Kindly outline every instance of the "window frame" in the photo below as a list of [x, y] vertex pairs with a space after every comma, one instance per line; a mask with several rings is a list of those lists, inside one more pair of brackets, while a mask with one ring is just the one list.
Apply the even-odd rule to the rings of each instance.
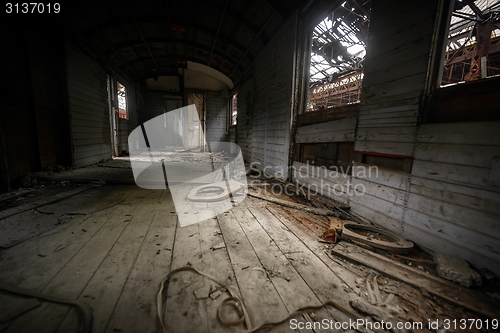
[[468, 82], [464, 82], [441, 86], [441, 81], [444, 69], [444, 62], [445, 58], [452, 13], [454, 8], [454, 1], [449, 1], [441, 0], [439, 6], [440, 14], [435, 27], [435, 37], [433, 41], [430, 63], [427, 76], [427, 84], [423, 95], [422, 104], [422, 111], [420, 117], [420, 123], [462, 122], [479, 121], [499, 121], [500, 117], [499, 106], [490, 101], [500, 99], [500, 77], [489, 77]]
[[[237, 126], [238, 122], [238, 114], [237, 102], [238, 96], [237, 98], [238, 93], [236, 91], [235, 93], [231, 95], [230, 102], [230, 127], [235, 126]], [[236, 108], [235, 106], [236, 103]]]
[[[116, 81], [117, 100], [117, 104], [118, 118], [121, 119], [128, 120], [129, 116], [128, 107], [128, 97], [127, 90], [126, 86], [118, 81]], [[120, 99], [123, 98], [125, 107], [123, 110], [120, 106]], [[122, 98], [120, 94], [121, 90], [120, 86], [123, 87], [123, 92], [124, 96]]]

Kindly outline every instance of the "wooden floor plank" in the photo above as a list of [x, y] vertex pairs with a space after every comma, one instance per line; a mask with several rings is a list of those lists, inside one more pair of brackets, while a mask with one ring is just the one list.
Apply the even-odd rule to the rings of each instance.
[[[167, 296], [164, 308], [164, 319], [165, 325], [169, 332], [207, 332], [207, 317], [205, 303], [198, 300], [195, 296], [195, 292], [206, 289], [203, 278], [191, 272], [180, 272], [171, 277], [166, 293]], [[199, 224], [195, 223], [184, 227], [177, 226], [173, 251], [172, 262], [171, 268], [174, 269], [188, 265], [196, 267], [200, 267], [202, 262], [202, 255], [200, 247], [199, 232]]]
[[[79, 197], [72, 197], [71, 212], [84, 215], [73, 215], [71, 220], [40, 236], [0, 252], [0, 281], [56, 296], [70, 297], [91, 305], [94, 310], [95, 322], [92, 332], [158, 332], [155, 298], [159, 283], [173, 268], [190, 265], [223, 281], [239, 294], [248, 308], [253, 325], [281, 319], [297, 308], [306, 305], [316, 305], [331, 298], [349, 308], [348, 301], [363, 291], [363, 279], [367, 277], [369, 270], [328, 255], [328, 250], [307, 227], [301, 224], [296, 218], [319, 222], [305, 213], [295, 214], [296, 210], [249, 198], [233, 209], [216, 217], [185, 227], [179, 227], [169, 191], [152, 191], [130, 186], [106, 186], [83, 194], [81, 207], [75, 204]], [[222, 293], [214, 300], [207, 298], [212, 281], [190, 272], [182, 272], [170, 278], [164, 318], [170, 332], [229, 332], [235, 329], [221, 326], [216, 317], [216, 309], [226, 294]], [[25, 314], [14, 321], [0, 325], [0, 331], [9, 333], [29, 331], [67, 333], [74, 333], [81, 314], [67, 306], [45, 302], [43, 306]], [[299, 322], [334, 318], [338, 321], [348, 321], [348, 317], [330, 308], [326, 310], [308, 311], [308, 316], [295, 315]], [[269, 330], [273, 332], [291, 332], [290, 320]], [[60, 203], [49, 207], [54, 209], [54, 218], [61, 217], [65, 207]], [[300, 332], [327, 332], [320, 329]]]
[[170, 193], [167, 189], [160, 199], [161, 208], [155, 210], [152, 224], [147, 234], [138, 256], [116, 305], [107, 328], [106, 332], [154, 332], [158, 331], [156, 316], [156, 296], [160, 283], [170, 271], [171, 260], [177, 221]]
[[88, 191], [93, 189], [91, 185], [85, 185], [78, 187], [59, 192], [52, 196], [48, 196], [42, 197], [35, 201], [9, 208], [0, 211], [0, 220], [6, 219], [8, 217], [28, 211], [40, 207], [45, 207], [53, 203], [59, 202], [69, 198], [78, 194], [82, 194], [83, 192]]
[[124, 231], [128, 228], [129, 224], [133, 224], [133, 216], [140, 213], [139, 209], [140, 205], [137, 205], [132, 208], [124, 206], [114, 209], [112, 214], [98, 231], [71, 259], [57, 274], [44, 289], [45, 293], [56, 294], [65, 297], [77, 298], [88, 283], [116, 243]]
[[[316, 306], [322, 304], [292, 265], [285, 255], [281, 251], [274, 241], [267, 233], [248, 209], [240, 209], [236, 208], [232, 210], [236, 217], [243, 231], [247, 237], [263, 265], [269, 273], [271, 280], [289, 312], [292, 312], [298, 308], [310, 305]], [[294, 291], [292, 294], [290, 290]]]
[[[81, 225], [82, 229], [73, 232], [60, 242], [51, 253], [42, 259], [49, 259], [45, 261], [41, 260], [24, 272], [25, 276], [22, 285], [29, 290], [40, 290], [44, 293], [70, 300], [76, 300], [105, 258], [121, 233], [127, 227], [135, 208], [140, 206], [119, 205], [114, 210], [98, 209], [97, 213], [92, 215]], [[77, 316], [68, 316], [69, 307], [61, 307], [55, 303], [47, 305], [47, 311], [55, 318], [65, 319], [63, 325], [65, 331], [70, 331], [74, 329]], [[130, 187], [131, 191], [126, 194], [126, 198], [137, 201], [137, 196], [144, 197], [145, 190]], [[25, 328], [34, 332], [38, 324], [37, 320], [32, 320], [35, 326]], [[17, 321], [25, 321], [23, 317]]]
[[287, 209], [272, 205], [268, 205], [264, 208], [270, 212], [281, 222], [284, 227], [307, 247], [328, 267], [337, 274], [337, 275], [348, 288], [356, 293], [357, 293], [357, 285], [355, 282], [356, 279], [366, 275], [366, 270], [362, 268], [349, 269], [353, 266], [342, 262], [337, 258], [328, 256], [325, 252], [325, 245], [319, 242], [317, 237], [311, 233], [309, 229], [294, 218], [294, 214], [290, 213]]
[[[249, 210], [236, 207], [233, 211], [241, 227], [266, 270], [269, 277], [290, 314], [300, 308], [307, 306], [319, 306], [321, 302], [293, 266], [274, 241], [261, 226]], [[326, 311], [322, 311], [320, 315], [326, 315], [326, 317], [318, 317], [319, 322], [322, 318], [331, 319], [331, 317]], [[313, 332], [312, 330], [302, 329], [299, 332]], [[275, 318], [276, 321], [284, 318]]]
[[[83, 233], [92, 232], [94, 225], [102, 225], [93, 234], [91, 238], [80, 247], [72, 248], [71, 246], [78, 243], [83, 238], [81, 233], [72, 233], [70, 238], [61, 243], [55, 248], [59, 250], [54, 253], [63, 252], [57, 256], [51, 257], [52, 261], [50, 267], [63, 267], [57, 269], [54, 276], [46, 284], [43, 291], [45, 293], [69, 299], [77, 299], [82, 291], [91, 279], [121, 233], [127, 226], [132, 214], [138, 205], [120, 205], [110, 211], [106, 209], [100, 210], [94, 215], [88, 218], [83, 225], [89, 228]], [[76, 311], [74, 316], [67, 310], [54, 308], [52, 312], [57, 313], [64, 312], [63, 316], [64, 320], [63, 331], [71, 331], [75, 326], [75, 321], [78, 317]], [[145, 190], [131, 187], [127, 188], [131, 191], [126, 194], [131, 203], [139, 197], [144, 197]]]
[[[51, 333], [55, 332], [71, 307], [67, 305], [54, 303], [43, 302], [43, 304], [38, 308], [28, 312], [12, 322], [12, 323], [5, 332], [6, 333], [35, 332], [46, 333]], [[75, 326], [71, 329], [76, 332], [77, 326]]]
[[158, 199], [161, 191], [148, 190], [142, 200], [136, 200], [137, 207], [131, 214], [130, 221], [126, 222], [125, 229], [102, 262], [84, 289], [79, 293], [79, 299], [94, 308], [99, 310], [94, 311], [93, 332], [104, 332], [117, 301], [121, 294], [126, 281], [136, 260], [147, 233], [151, 226], [154, 215], [154, 210], [158, 205]]
[[[83, 222], [65, 235], [66, 237], [62, 239], [54, 239], [54, 241], [47, 245], [43, 252], [35, 253], [31, 253], [31, 256], [38, 259], [11, 282], [15, 285], [33, 291], [37, 291], [41, 292], [47, 285], [72, 259], [76, 255], [82, 250], [86, 248], [86, 244], [91, 241], [103, 228], [106, 229], [107, 223], [112, 216], [112, 213], [118, 211], [114, 209], [112, 210], [102, 210], [90, 216], [86, 216]], [[121, 212], [125, 215], [131, 208], [127, 206], [120, 206]], [[122, 200], [122, 196], [117, 196], [115, 200]], [[133, 195], [134, 191], [125, 195]]]
[[[328, 267], [304, 244], [290, 232], [284, 233], [280, 221], [273, 215], [267, 211], [254, 208], [250, 210], [260, 224], [273, 239], [286, 255], [288, 259], [294, 267], [322, 303], [330, 299], [349, 309], [350, 307], [349, 303], [350, 297], [347, 288], [343, 288], [343, 284], [335, 272]], [[331, 308], [330, 312], [337, 321], [348, 321], [350, 317], [337, 310]]]
[[[98, 194], [104, 195], [105, 199], [99, 200], [86, 201], [85, 198], [80, 200], [88, 204], [79, 206], [80, 212], [85, 211], [87, 215], [78, 215], [77, 221], [68, 222], [58, 233], [54, 232], [37, 238], [6, 251], [15, 249], [21, 252], [8, 258], [11, 263], [11, 270], [1, 272], [1, 281], [10, 281], [12, 285], [19, 286], [29, 291], [41, 291], [60, 270], [85, 244], [105, 223], [107, 214], [111, 214], [106, 208], [114, 206], [131, 194], [126, 191], [120, 191], [124, 188], [105, 188]], [[47, 327], [56, 327], [60, 324], [54, 320], [64, 318], [69, 306], [62, 306], [56, 303], [47, 303], [42, 310], [33, 311], [16, 319], [11, 326], [15, 328], [22, 325], [24, 331], [36, 331], [42, 320], [47, 319]], [[76, 208], [73, 212], [79, 212]], [[34, 323], [31, 327], [29, 323]], [[93, 210], [97, 213], [92, 214]]]
[[275, 321], [284, 318], [289, 314], [286, 307], [272, 283], [268, 278], [267, 273], [240, 226], [236, 217], [231, 210], [218, 216], [219, 224], [221, 228], [229, 255], [236, 277], [239, 288], [242, 296], [242, 300], [246, 305], [253, 327], [262, 323]]
[[[200, 270], [206, 273], [224, 283], [239, 294], [239, 291], [224, 240], [222, 233], [219, 226], [217, 218], [211, 218], [199, 223], [200, 249], [202, 256], [202, 261]], [[234, 332], [233, 328], [222, 325], [217, 318], [217, 310], [220, 303], [226, 297], [231, 296], [226, 292], [221, 292], [220, 297], [216, 291], [212, 296], [204, 300], [206, 307], [208, 332]], [[204, 279], [204, 287], [217, 286], [214, 282], [208, 279]]]
[[[91, 240], [64, 266], [44, 290], [44, 292], [49, 293], [56, 294], [74, 299], [80, 298], [89, 303], [93, 303], [95, 296], [88, 294], [82, 294], [82, 292], [88, 285], [90, 280], [94, 278], [96, 273], [101, 267], [105, 260], [110, 254], [125, 231], [129, 226], [134, 224], [134, 216], [141, 215], [140, 207], [144, 206], [145, 195], [149, 195], [152, 199], [156, 197], [157, 193], [150, 193], [145, 190], [137, 188], [131, 188], [128, 198], [138, 201], [136, 204], [116, 206], [118, 207], [107, 214], [110, 216], [107, 222]], [[74, 324], [74, 316], [70, 312], [57, 332], [63, 332], [70, 331]], [[101, 312], [100, 307], [98, 312]]]
[[[48, 275], [44, 273], [49, 269], [60, 267], [62, 258], [66, 258], [66, 261], [71, 258], [70, 253], [74, 253], [89, 240], [92, 236], [103, 224], [103, 217], [112, 213], [104, 208], [117, 204], [125, 199], [130, 193], [122, 188], [111, 188], [109, 187], [98, 193], [98, 197], [103, 197], [102, 200], [94, 200], [90, 202], [83, 200], [84, 205], [80, 205], [80, 210], [72, 209], [72, 213], [77, 214], [81, 213], [86, 215], [72, 215], [68, 217], [69, 220], [62, 224], [60, 228], [9, 249], [2, 251], [2, 261], [0, 264], [0, 281], [7, 284], [10, 283], [17, 285], [21, 284], [27, 277], [32, 277], [37, 283], [52, 277]], [[90, 214], [91, 208], [98, 211], [94, 214]], [[28, 282], [25, 288], [31, 288]], [[52, 262], [56, 266], [51, 266]], [[75, 252], [71, 252], [72, 248]], [[84, 228], [86, 232], [82, 231]]]

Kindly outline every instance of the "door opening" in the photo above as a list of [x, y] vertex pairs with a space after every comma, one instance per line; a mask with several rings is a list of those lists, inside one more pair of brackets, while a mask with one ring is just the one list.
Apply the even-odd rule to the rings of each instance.
[[189, 131], [187, 144], [189, 149], [197, 149], [204, 150], [205, 146], [204, 130], [204, 109], [205, 99], [203, 93], [188, 93], [188, 105], [194, 104], [196, 107], [196, 114], [193, 110], [189, 112], [188, 117], [188, 125]]

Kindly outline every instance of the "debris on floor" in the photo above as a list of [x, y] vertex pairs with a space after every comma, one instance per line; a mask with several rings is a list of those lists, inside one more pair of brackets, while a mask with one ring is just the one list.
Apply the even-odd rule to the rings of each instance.
[[215, 300], [222, 295], [223, 294], [221, 293], [226, 291], [226, 289], [218, 285], [210, 285], [209, 290], [209, 295], [210, 299]]
[[193, 292], [196, 298], [196, 299], [200, 300], [201, 299], [205, 299], [209, 298], [210, 295], [209, 290], [210, 289], [205, 286], [201, 288], [197, 290], [196, 290]]
[[[363, 265], [372, 269], [392, 279], [400, 280], [413, 287], [418, 288], [428, 294], [469, 310], [482, 315], [493, 318], [500, 305], [500, 303], [474, 290], [463, 288], [458, 288], [454, 284], [433, 275], [425, 273], [420, 270], [400, 263], [387, 257], [358, 246], [345, 242], [341, 242], [332, 249], [332, 254], [338, 257], [343, 258], [354, 263]], [[372, 299], [370, 286], [367, 282], [366, 288], [367, 298]], [[390, 291], [397, 294], [397, 290]], [[411, 301], [410, 297], [407, 301]]]
[[437, 264], [436, 268], [438, 276], [443, 278], [454, 282], [466, 287], [480, 286], [482, 282], [481, 275], [470, 267], [466, 260], [457, 257], [442, 253], [435, 253], [435, 260]]
[[339, 218], [335, 217], [330, 217], [330, 225], [328, 229], [324, 232], [323, 237], [324, 240], [329, 243], [335, 243], [337, 242], [339, 237], [341, 236], [343, 227], [343, 222], [344, 221]]
[[274, 265], [272, 268], [269, 268], [265, 267], [266, 272], [268, 277], [270, 278], [274, 277], [278, 277], [290, 282], [290, 277], [286, 276], [282, 271], [275, 269]]
[[[229, 290], [234, 288], [249, 308], [256, 324], [286, 317], [291, 310], [307, 306], [307, 311], [297, 313], [296, 317], [313, 325], [323, 318], [339, 322], [346, 318], [363, 318], [371, 322], [380, 321], [424, 323], [424, 332], [440, 332], [439, 329], [427, 329], [428, 320], [459, 318], [475, 319], [496, 314], [500, 307], [488, 301], [484, 293], [455, 285], [436, 276], [436, 265], [432, 257], [414, 247], [403, 255], [373, 246], [345, 239], [346, 225], [369, 241], [396, 243], [400, 240], [388, 239], [384, 231], [356, 227], [373, 226], [369, 221], [356, 219], [355, 215], [326, 204], [318, 204], [296, 195], [271, 194], [272, 185], [258, 187], [260, 195], [277, 200], [273, 202], [250, 198], [242, 205], [202, 224], [179, 229], [173, 206], [165, 207], [166, 197], [151, 196], [148, 200], [145, 190], [134, 189], [133, 200], [126, 199], [124, 186], [111, 185], [93, 188], [78, 200], [74, 197], [57, 204], [26, 212], [35, 216], [37, 222], [70, 218], [74, 226], [66, 231], [70, 239], [60, 242], [55, 232], [29, 241], [46, 244], [46, 239], [53, 239], [53, 244], [45, 250], [34, 246], [28, 257], [36, 264], [13, 274], [4, 269], [2, 275], [26, 280], [35, 276], [48, 281], [52, 273], [46, 273], [47, 262], [63, 267], [63, 259], [71, 263], [79, 251], [73, 241], [95, 234], [103, 239], [116, 234], [99, 225], [104, 221], [115, 222], [111, 226], [122, 227], [124, 219], [132, 222], [126, 224], [124, 235], [135, 235], [140, 226], [148, 240], [143, 242], [121, 242], [135, 246], [134, 251], [147, 253], [147, 260], [138, 260], [134, 263], [130, 281], [122, 276], [122, 297], [130, 301], [118, 303], [115, 314], [123, 318], [128, 318], [128, 304], [137, 304], [136, 297], [144, 304], [143, 318], [151, 318], [155, 295], [155, 280], [165, 276], [150, 274], [157, 271], [168, 272], [168, 257], [175, 261], [171, 268], [185, 262], [188, 267], [205, 267], [216, 277], [224, 277], [228, 290], [207, 280], [178, 277], [172, 277], [170, 293], [165, 289], [165, 317], [169, 323], [185, 324], [189, 332], [201, 322], [215, 332], [221, 323], [216, 316], [216, 308], [231, 295]], [[151, 234], [142, 223], [134, 223], [134, 216], [140, 216], [135, 207], [147, 215], [145, 207], [153, 207], [164, 213], [170, 224], [151, 215]], [[102, 318], [102, 299], [83, 296], [95, 309], [96, 318], [102, 322], [109, 321], [109, 327], [120, 327], [110, 318]], [[113, 276], [113, 284], [119, 276], [107, 271], [115, 268], [120, 259], [113, 258], [113, 265], [97, 265], [99, 274], [94, 274], [92, 278], [96, 286], [102, 283], [93, 277]], [[25, 263], [12, 254], [22, 253], [13, 248], [4, 250], [6, 259], [2, 267], [14, 267]], [[224, 310], [223, 318], [230, 318], [231, 314], [240, 318], [240, 307], [230, 304]], [[331, 299], [344, 307], [345, 311], [330, 304], [327, 309], [318, 309], [319, 301]], [[61, 279], [51, 287], [56, 291], [61, 287], [73, 288], [71, 279]], [[115, 292], [113, 288], [78, 291], [84, 295]], [[498, 279], [490, 272], [482, 272], [484, 285]], [[316, 241], [322, 236], [332, 243], [321, 244]], [[143, 281], [141, 293], [137, 292], [137, 281]], [[329, 211], [328, 215], [315, 214], [322, 210]], [[281, 332], [278, 325], [270, 331]], [[122, 210], [118, 215], [112, 207]], [[30, 311], [42, 311], [40, 306]], [[178, 313], [169, 311], [180, 307]], [[152, 265], [155, 270], [143, 269]], [[312, 328], [312, 332], [326, 332]], [[81, 261], [74, 260], [77, 268]], [[296, 207], [308, 207], [302, 211]], [[155, 320], [149, 326], [157, 325]]]
[[220, 243], [213, 245], [210, 249], [213, 251], [220, 249], [222, 249], [226, 247], [225, 243], [224, 242], [220, 242]]
[[375, 227], [353, 223], [344, 223], [342, 231], [342, 239], [347, 240], [352, 240], [356, 242], [368, 245], [372, 247], [398, 253], [405, 253], [413, 247], [413, 243], [390, 231], [379, 227]]

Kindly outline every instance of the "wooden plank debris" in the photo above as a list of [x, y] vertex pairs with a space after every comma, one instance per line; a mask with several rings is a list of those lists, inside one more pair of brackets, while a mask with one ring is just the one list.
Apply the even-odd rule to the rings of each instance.
[[492, 318], [498, 318], [500, 311], [500, 302], [485, 297], [472, 290], [462, 287], [421, 271], [392, 260], [381, 255], [352, 244], [341, 242], [332, 250], [334, 254], [351, 261], [357, 263], [367, 266], [379, 272], [384, 275], [404, 282], [415, 287], [423, 289], [431, 294], [476, 313]]
[[325, 209], [317, 208], [289, 201], [284, 200], [274, 197], [272, 198], [255, 193], [248, 192], [247, 195], [253, 197], [263, 200], [278, 204], [287, 207], [302, 210], [316, 215], [327, 216], [333, 215], [332, 211]]

